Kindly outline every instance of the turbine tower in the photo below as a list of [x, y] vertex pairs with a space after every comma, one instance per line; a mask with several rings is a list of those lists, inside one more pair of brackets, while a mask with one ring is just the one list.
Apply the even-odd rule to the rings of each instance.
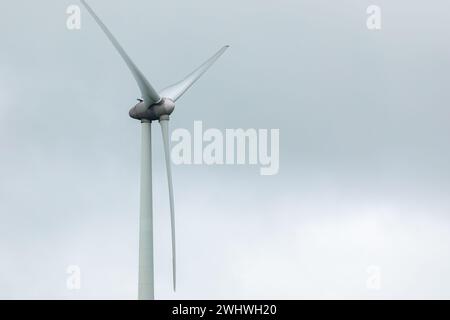
[[161, 126], [169, 190], [171, 229], [172, 251], [173, 285], [174, 291], [176, 290], [176, 256], [175, 221], [174, 202], [169, 144], [169, 122], [170, 116], [174, 110], [176, 101], [208, 70], [230, 46], [225, 46], [199, 67], [182, 80], [158, 93], [151, 85], [144, 75], [137, 67], [113, 35], [85, 0], [80, 0], [109, 39], [127, 65], [136, 81], [141, 93], [141, 98], [137, 104], [130, 109], [129, 113], [130, 117], [141, 121], [142, 138], [141, 151], [140, 201], [139, 238], [139, 265], [138, 298], [145, 300], [154, 300], [154, 272], [153, 249], [153, 224], [152, 201], [152, 162], [151, 139], [151, 122], [158, 120]]

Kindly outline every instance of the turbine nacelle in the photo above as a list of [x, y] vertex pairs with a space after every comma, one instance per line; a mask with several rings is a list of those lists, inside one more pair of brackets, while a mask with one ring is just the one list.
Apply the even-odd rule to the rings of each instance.
[[148, 107], [144, 100], [138, 100], [140, 102], [130, 109], [129, 114], [131, 118], [139, 120], [145, 120], [152, 121], [159, 120], [162, 116], [166, 115], [170, 115], [175, 109], [175, 105], [174, 101], [168, 98], [162, 98], [160, 102], [156, 104], [151, 105]]

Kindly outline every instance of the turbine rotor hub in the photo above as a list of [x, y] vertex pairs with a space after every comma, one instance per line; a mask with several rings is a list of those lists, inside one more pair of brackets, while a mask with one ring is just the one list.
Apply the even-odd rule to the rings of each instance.
[[129, 113], [130, 117], [134, 119], [141, 120], [145, 120], [152, 121], [159, 120], [163, 116], [169, 116], [175, 110], [175, 105], [174, 101], [168, 98], [162, 98], [160, 102], [156, 104], [151, 105], [147, 107], [144, 101], [140, 102], [130, 109]]

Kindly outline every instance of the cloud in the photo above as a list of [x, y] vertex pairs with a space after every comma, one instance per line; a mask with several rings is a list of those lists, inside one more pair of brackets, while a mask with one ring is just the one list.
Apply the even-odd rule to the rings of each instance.
[[[442, 35], [448, 34], [448, 2], [436, 0], [432, 7], [419, 1], [381, 1], [383, 28], [379, 33], [371, 33], [365, 28], [366, 4], [284, 1], [215, 2], [205, 1], [137, 1], [113, 4], [99, 0], [92, 4], [155, 87], [159, 89], [183, 77], [223, 44], [233, 45], [227, 54], [177, 105], [170, 128], [191, 128], [195, 120], [202, 120], [207, 128], [280, 128], [280, 170], [277, 176], [261, 177], [254, 166], [174, 166], [174, 171], [179, 257], [179, 290], [172, 294], [168, 197], [160, 133], [156, 125], [153, 132], [156, 260], [156, 293], [158, 298], [448, 298], [449, 201], [448, 105], [448, 47]], [[138, 182], [140, 133], [139, 124], [128, 117], [128, 110], [140, 93], [128, 71], [94, 22], [83, 14], [81, 31], [68, 31], [65, 26], [65, 10], [71, 2], [55, 4], [18, 1], [1, 4], [0, 33], [4, 50], [0, 51], [0, 285], [0, 298], [118, 298], [135, 299], [137, 283]], [[79, 265], [82, 273], [82, 290], [70, 291], [65, 288], [68, 265]], [[381, 267], [381, 291], [367, 290], [367, 267], [373, 265]], [[140, 12], [157, 12], [152, 20]]]

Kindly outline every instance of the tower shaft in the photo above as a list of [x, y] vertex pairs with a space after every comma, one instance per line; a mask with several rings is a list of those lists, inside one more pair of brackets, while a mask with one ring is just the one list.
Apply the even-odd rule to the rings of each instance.
[[152, 161], [151, 138], [151, 121], [143, 120], [141, 124], [142, 133], [141, 158], [140, 196], [140, 208], [139, 231], [139, 269], [138, 292], [138, 299], [143, 300], [154, 300], [154, 273], [153, 226], [152, 185]]

